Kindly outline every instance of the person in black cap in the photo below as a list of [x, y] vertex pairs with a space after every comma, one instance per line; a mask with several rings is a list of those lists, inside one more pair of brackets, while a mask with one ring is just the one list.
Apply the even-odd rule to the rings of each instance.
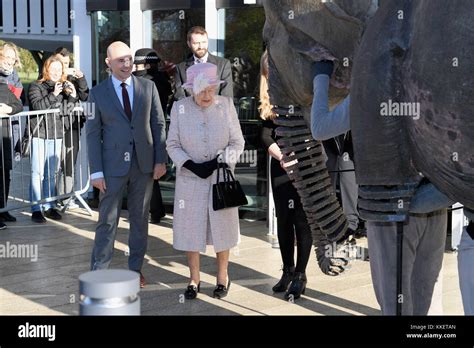
[[[160, 69], [159, 64], [160, 66], [161, 59], [155, 50], [148, 48], [143, 48], [136, 51], [134, 60], [135, 70], [133, 73], [136, 76], [151, 80], [154, 82], [158, 90], [161, 104], [164, 114], [166, 114], [169, 99], [172, 94], [172, 90], [169, 76], [167, 72]], [[159, 181], [155, 179], [154, 183], [152, 196], [150, 204], [151, 223], [159, 223], [164, 216], [166, 215], [162, 199]]]
[[171, 82], [168, 73], [160, 68], [160, 64], [162, 61], [155, 50], [148, 48], [143, 48], [136, 51], [134, 60], [135, 70], [133, 73], [136, 76], [152, 80], [155, 84], [158, 90], [163, 110], [166, 114], [169, 99], [172, 94]]

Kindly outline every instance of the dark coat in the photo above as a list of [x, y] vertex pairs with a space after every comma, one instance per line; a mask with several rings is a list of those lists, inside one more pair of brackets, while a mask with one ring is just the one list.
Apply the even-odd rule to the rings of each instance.
[[[88, 98], [89, 94], [89, 89], [86, 78], [85, 80], [85, 77], [78, 78], [72, 75], [68, 75], [67, 80], [74, 84], [77, 94], [79, 101], [81, 101], [86, 102]], [[78, 123], [79, 117], [75, 115], [73, 119], [73, 123], [72, 128], [74, 129], [78, 129]], [[80, 127], [81, 129], [84, 125], [86, 121], [86, 117], [81, 113], [80, 118]]]
[[[2, 137], [2, 143], [0, 144], [2, 147], [0, 150], [0, 168], [12, 169], [11, 147], [10, 136], [9, 122], [8, 118], [3, 118], [0, 123], [0, 127], [1, 129], [0, 133]], [[11, 91], [6, 83], [0, 83], [0, 102], [8, 105], [13, 109], [10, 115], [12, 115], [23, 111], [23, 106], [21, 103]], [[5, 153], [4, 159], [3, 157], [3, 153]]]
[[133, 73], [135, 76], [143, 78], [148, 79], [154, 82], [156, 86], [158, 91], [161, 104], [165, 116], [168, 112], [169, 97], [172, 95], [172, 91], [170, 79], [168, 73], [164, 71], [155, 70], [140, 70]]
[[6, 83], [0, 83], [0, 103], [4, 103], [11, 107], [12, 107], [13, 110], [11, 114], [12, 115], [20, 112], [23, 111], [23, 106], [20, 100], [18, 100], [14, 94], [11, 91]]
[[74, 84], [75, 88], [77, 92], [78, 99], [81, 101], [87, 101], [89, 93], [89, 88], [86, 80], [85, 77], [78, 78], [72, 75], [67, 75], [67, 80]]
[[[30, 110], [43, 110], [60, 108], [61, 112], [54, 114], [47, 114], [47, 120], [44, 114], [39, 127], [34, 133], [33, 136], [45, 139], [62, 139], [64, 131], [70, 129], [70, 124], [69, 115], [74, 106], [77, 106], [78, 99], [66, 94], [63, 92], [57, 96], [53, 94], [55, 83], [52, 81], [45, 81], [41, 83], [37, 82], [32, 82], [29, 88], [28, 95], [30, 107]], [[38, 121], [42, 115], [31, 116], [29, 121], [31, 133], [35, 130]]]
[[353, 151], [352, 136], [350, 130], [348, 132], [339, 136], [323, 141], [324, 148], [327, 152], [331, 152], [335, 156], [342, 156], [346, 151], [348, 154], [350, 159], [353, 160], [354, 156]]
[[[231, 66], [230, 61], [224, 58], [219, 57], [213, 55], [209, 53], [207, 62], [217, 65], [217, 74], [219, 79], [225, 81], [225, 83], [221, 84], [217, 95], [227, 96], [233, 98], [233, 84]], [[195, 56], [191, 55], [183, 62], [177, 65], [175, 77], [175, 87], [174, 100], [178, 100], [191, 95], [181, 86], [187, 81], [186, 76], [186, 71], [190, 66], [194, 65], [194, 57]]]

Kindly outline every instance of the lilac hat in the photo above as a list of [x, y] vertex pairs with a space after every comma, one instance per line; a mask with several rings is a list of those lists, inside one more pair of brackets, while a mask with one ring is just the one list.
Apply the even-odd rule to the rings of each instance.
[[192, 89], [194, 94], [198, 94], [208, 87], [218, 85], [226, 81], [219, 80], [217, 76], [217, 66], [213, 64], [209, 63], [199, 63], [193, 65], [187, 69], [186, 73], [187, 75], [187, 82], [183, 84], [183, 88], [188, 89]]

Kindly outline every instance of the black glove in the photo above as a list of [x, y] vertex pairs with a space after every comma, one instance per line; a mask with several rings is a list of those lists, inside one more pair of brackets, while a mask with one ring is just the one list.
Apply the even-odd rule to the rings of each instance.
[[210, 170], [210, 176], [213, 172], [213, 171], [217, 169], [218, 162], [217, 157], [212, 160], [202, 163], [208, 170], [209, 172]]
[[313, 63], [312, 68], [313, 78], [318, 75], [323, 74], [328, 75], [330, 78], [333, 72], [334, 64], [332, 61], [328, 60], [321, 60], [323, 61], [318, 61]]
[[[201, 163], [207, 167], [211, 174], [212, 174], [214, 170], [216, 170], [218, 166], [218, 157], [217, 157], [212, 160], [203, 163]], [[221, 166], [224, 168], [228, 168], [228, 165], [225, 163], [221, 163]]]
[[203, 163], [196, 163], [191, 160], [187, 160], [182, 166], [186, 168], [192, 172], [197, 176], [203, 179], [205, 179], [211, 175], [213, 171], [210, 171], [208, 166]]
[[[196, 163], [191, 160], [186, 161], [183, 165], [186, 168], [191, 171], [200, 178], [205, 179], [212, 175], [212, 174], [217, 168], [218, 160], [217, 162], [217, 157], [212, 160], [206, 162], [200, 163]], [[224, 168], [228, 168], [227, 164], [223, 163], [224, 167]]]

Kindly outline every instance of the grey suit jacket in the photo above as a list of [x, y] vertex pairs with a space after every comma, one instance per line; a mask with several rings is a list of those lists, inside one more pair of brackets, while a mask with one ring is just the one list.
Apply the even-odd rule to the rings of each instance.
[[[220, 80], [224, 80], [226, 83], [221, 84], [217, 95], [227, 96], [233, 98], [233, 83], [231, 67], [230, 60], [216, 56], [209, 53], [207, 62], [212, 64], [217, 65], [217, 74]], [[174, 99], [175, 101], [190, 96], [189, 92], [186, 91], [182, 86], [187, 80], [186, 75], [186, 71], [190, 66], [194, 65], [194, 57], [192, 54], [187, 60], [178, 64], [176, 68], [175, 81], [175, 88]]]
[[112, 176], [122, 176], [127, 174], [130, 168], [134, 144], [140, 169], [145, 174], [153, 172], [154, 164], [167, 162], [165, 121], [158, 92], [154, 83], [150, 80], [132, 76], [134, 92], [133, 100], [132, 121], [128, 119], [113, 86], [111, 77], [91, 89], [89, 96], [87, 108], [88, 118], [86, 125], [88, 152], [91, 173], [103, 172], [105, 177]]

